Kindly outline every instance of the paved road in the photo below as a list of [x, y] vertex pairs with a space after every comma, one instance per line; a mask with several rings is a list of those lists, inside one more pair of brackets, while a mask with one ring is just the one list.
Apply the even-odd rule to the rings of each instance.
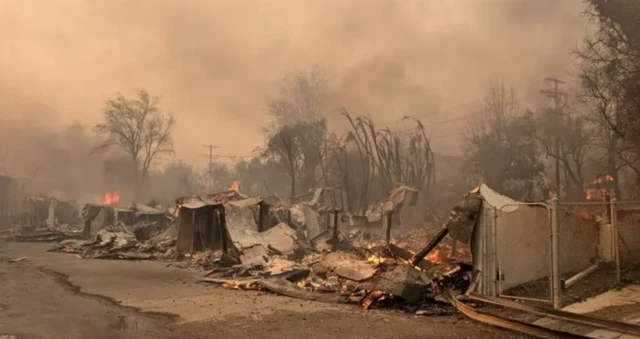
[[[384, 311], [362, 311], [354, 306], [316, 303], [252, 291], [233, 291], [195, 283], [196, 271], [169, 267], [163, 262], [148, 262], [85, 260], [69, 254], [46, 252], [48, 244], [0, 243], [0, 334], [18, 334], [20, 338], [213, 338], [336, 338], [516, 338], [515, 334], [480, 325], [458, 316], [436, 318], [418, 317], [398, 312]], [[22, 257], [27, 258], [16, 263], [9, 260]]]

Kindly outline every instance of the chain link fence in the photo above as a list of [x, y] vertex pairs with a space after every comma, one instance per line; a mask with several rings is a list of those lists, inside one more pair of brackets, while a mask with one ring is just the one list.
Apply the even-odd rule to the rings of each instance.
[[[484, 208], [482, 216], [480, 242], [482, 262], [477, 262], [483, 271], [483, 293], [518, 299], [553, 303], [555, 308], [602, 292], [623, 283], [640, 283], [640, 201], [613, 201], [587, 202], [574, 202], [530, 203], [507, 204], [499, 208]], [[554, 238], [557, 243], [557, 251], [554, 257]], [[557, 205], [557, 217], [554, 211]]]
[[[493, 217], [497, 228], [489, 232], [489, 236], [486, 241], [489, 249], [497, 242], [497, 249], [493, 257], [491, 250], [486, 258], [490, 261], [494, 260], [497, 267], [496, 283], [498, 292], [496, 294], [502, 297], [551, 303], [552, 297], [550, 283], [551, 271], [551, 209], [547, 205], [540, 203], [519, 203], [503, 205], [500, 209], [488, 213], [489, 221]], [[490, 264], [486, 266], [491, 271]]]
[[619, 265], [619, 278], [622, 283], [640, 283], [640, 201], [621, 201], [615, 203], [615, 212], [613, 230], [612, 234], [616, 236], [614, 239], [614, 260], [617, 253]]
[[566, 304], [575, 302], [585, 297], [589, 297], [616, 286], [617, 282], [615, 272], [614, 258], [612, 254], [613, 244], [611, 236], [611, 203], [606, 201], [599, 202], [560, 202], [558, 214], [559, 248], [558, 258], [561, 287], [561, 303]]

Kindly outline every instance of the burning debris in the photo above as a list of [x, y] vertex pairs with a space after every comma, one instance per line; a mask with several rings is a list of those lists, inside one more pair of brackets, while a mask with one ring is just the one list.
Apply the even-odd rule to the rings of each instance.
[[239, 190], [239, 181], [234, 181], [230, 186], [228, 190], [231, 191], [233, 191], [238, 192]]
[[117, 204], [120, 200], [120, 194], [116, 191], [112, 192], [104, 192], [103, 197], [103, 204], [108, 206]]
[[[126, 209], [113, 206], [120, 200], [116, 191], [105, 195], [104, 206], [86, 205], [82, 214], [85, 220], [84, 240], [65, 239], [49, 250], [95, 259], [147, 260], [153, 259], [185, 260], [174, 264], [199, 267], [208, 271], [202, 281], [216, 284], [228, 289], [267, 291], [296, 298], [337, 303], [355, 303], [366, 309], [393, 307], [424, 315], [448, 314], [452, 310], [439, 296], [445, 289], [463, 294], [470, 285], [472, 271], [470, 250], [467, 245], [471, 232], [466, 228], [473, 227], [474, 203], [454, 209], [448, 222], [440, 232], [410, 233], [404, 237], [390, 238], [388, 233], [375, 235], [355, 227], [345, 232], [343, 227], [354, 222], [348, 217], [343, 221], [339, 209], [322, 209], [315, 203], [319, 198], [289, 206], [284, 205], [272, 206], [257, 197], [250, 198], [238, 193], [238, 182], [234, 182], [227, 191], [204, 196], [179, 198], [171, 214], [145, 205], [133, 204]], [[433, 237], [426, 251], [419, 250]]]
[[[248, 243], [236, 248], [242, 253], [240, 263], [225, 267], [219, 265], [206, 274], [202, 281], [221, 285], [223, 288], [264, 290], [296, 298], [343, 303], [357, 303], [364, 309], [395, 307], [426, 315], [449, 314], [452, 308], [439, 296], [446, 290], [461, 294], [470, 287], [472, 278], [471, 252], [468, 246], [476, 217], [481, 202], [473, 194], [465, 198], [458, 207], [454, 208], [449, 219], [442, 230], [431, 236], [433, 240], [417, 254], [413, 251], [382, 240], [376, 241], [357, 231], [348, 232], [345, 236], [332, 233], [330, 228], [314, 238], [313, 242], [305, 243], [311, 252], [301, 256], [293, 255], [307, 237], [297, 238], [293, 234], [279, 233], [279, 240], [271, 239], [270, 243], [286, 243], [285, 239], [293, 240], [285, 251], [257, 241], [253, 241], [263, 247], [259, 252]], [[317, 242], [320, 238], [341, 242], [341, 249], [323, 246], [323, 241]], [[231, 242], [242, 244], [241, 236]], [[228, 219], [234, 219], [238, 212], [232, 212]], [[422, 237], [423, 241], [420, 246], [424, 246], [429, 237]], [[263, 262], [252, 260], [257, 257], [263, 258]], [[231, 227], [228, 234], [237, 233]], [[449, 233], [451, 239], [444, 240]], [[363, 242], [366, 237], [370, 244]]]
[[410, 257], [403, 259], [407, 251], [394, 246], [388, 248], [378, 248], [374, 250], [355, 247], [347, 251], [315, 253], [304, 257], [297, 262], [286, 258], [278, 258], [287, 263], [285, 269], [274, 271], [268, 267], [236, 265], [226, 268], [218, 267], [209, 272], [201, 281], [216, 284], [229, 289], [241, 289], [264, 290], [283, 295], [301, 299], [341, 303], [357, 303], [364, 309], [396, 307], [414, 312], [422, 308], [421, 314], [433, 315], [434, 312], [425, 312], [424, 308], [436, 307], [443, 310], [448, 308], [436, 297], [445, 286], [455, 290], [459, 293], [463, 293], [469, 285], [471, 274], [471, 265], [449, 260], [439, 265], [429, 264], [429, 269], [411, 266]]

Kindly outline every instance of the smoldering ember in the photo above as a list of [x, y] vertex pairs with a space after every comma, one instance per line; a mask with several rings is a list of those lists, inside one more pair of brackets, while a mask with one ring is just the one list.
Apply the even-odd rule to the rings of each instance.
[[358, 1], [192, 2], [146, 1], [69, 3], [51, 0], [46, 6], [0, 1], [0, 339], [55, 338], [464, 338], [640, 338], [640, 4], [637, 0], [437, 1]]

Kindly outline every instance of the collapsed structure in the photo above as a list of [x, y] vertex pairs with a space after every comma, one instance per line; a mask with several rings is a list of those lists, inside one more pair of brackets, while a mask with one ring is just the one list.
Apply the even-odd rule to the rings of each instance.
[[[404, 226], [424, 222], [426, 213], [421, 206], [419, 192], [407, 186], [396, 187], [386, 199], [368, 209], [366, 215], [356, 216], [343, 212], [335, 190], [322, 188], [289, 204], [276, 197], [248, 197], [232, 190], [215, 194], [178, 198], [174, 207], [164, 210], [141, 204], [131, 204], [127, 209], [110, 205], [86, 205], [83, 211], [83, 240], [65, 239], [50, 250], [79, 254], [82, 258], [139, 260], [162, 259], [181, 261], [207, 270], [201, 282], [218, 284], [225, 288], [263, 290], [302, 299], [341, 303], [356, 303], [365, 309], [391, 306], [423, 315], [440, 315], [463, 309], [469, 314], [476, 313], [460, 303], [473, 298], [503, 296], [521, 285], [548, 278], [553, 274], [550, 261], [550, 207], [545, 203], [523, 203], [502, 196], [482, 184], [462, 198], [441, 227], [417, 228], [425, 233], [400, 237], [396, 232]], [[566, 255], [559, 258], [562, 273], [579, 272], [608, 256], [602, 222], [564, 211], [561, 216], [560, 242]]]

